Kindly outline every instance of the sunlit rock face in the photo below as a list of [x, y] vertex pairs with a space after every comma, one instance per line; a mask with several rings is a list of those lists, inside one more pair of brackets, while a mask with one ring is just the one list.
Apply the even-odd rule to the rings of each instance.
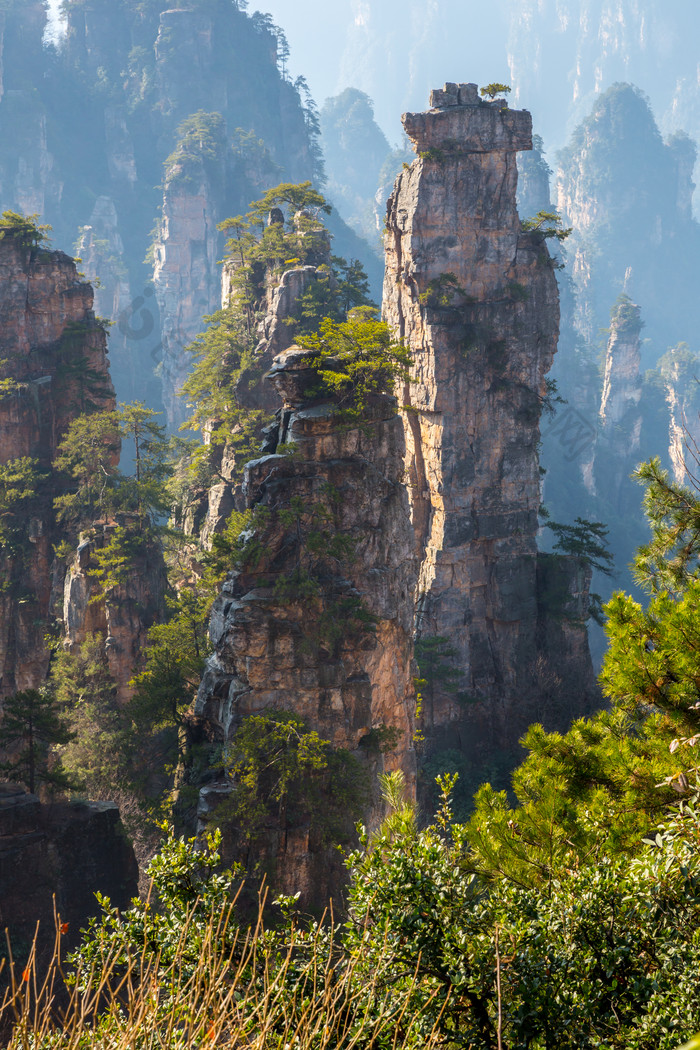
[[[251, 366], [243, 372], [237, 384], [236, 394], [239, 405], [245, 409], [264, 413], [265, 417], [272, 417], [279, 407], [279, 396], [271, 383], [264, 381], [263, 377], [270, 369], [276, 356], [288, 348], [294, 340], [289, 322], [298, 307], [299, 301], [316, 279], [317, 267], [312, 264], [287, 269], [278, 280], [269, 279], [266, 283], [265, 294], [261, 304], [264, 314], [257, 328], [257, 342]], [[185, 525], [189, 531], [198, 530], [203, 543], [209, 545], [213, 535], [223, 530], [232, 511], [245, 509], [246, 502], [242, 487], [241, 453], [236, 446], [236, 430], [223, 446], [211, 446], [210, 459], [214, 480], [198, 505], [193, 508]], [[232, 283], [234, 267], [230, 260], [224, 265], [222, 277], [222, 303], [227, 306], [236, 293]], [[210, 443], [209, 434], [220, 421], [212, 419], [205, 433], [205, 442]], [[330, 247], [325, 263], [330, 264]]]
[[[504, 100], [482, 101], [474, 84], [448, 85], [432, 94], [428, 112], [404, 115], [403, 123], [419, 157], [398, 176], [387, 212], [384, 317], [413, 353], [413, 377], [401, 392], [406, 434], [406, 470], [419, 570], [417, 629], [423, 639], [444, 638], [459, 676], [448, 691], [433, 683], [425, 722], [435, 741], [447, 735], [479, 764], [487, 753], [511, 748], [539, 706], [553, 725], [585, 707], [595, 692], [584, 626], [588, 601], [586, 573], [575, 558], [566, 573], [559, 562], [556, 602], [544, 578], [553, 572], [538, 555], [536, 539], [540, 486], [538, 451], [540, 412], [558, 336], [559, 302], [553, 265], [542, 234], [523, 232], [516, 205], [517, 151], [532, 149], [530, 113], [509, 109]], [[568, 642], [558, 647], [551, 623], [566, 608]]]

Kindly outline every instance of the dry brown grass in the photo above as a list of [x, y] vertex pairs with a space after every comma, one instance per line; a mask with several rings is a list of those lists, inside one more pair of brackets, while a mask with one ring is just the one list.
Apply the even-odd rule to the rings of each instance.
[[[232, 922], [232, 910], [212, 917], [203, 935], [185, 922], [172, 963], [166, 966], [145, 947], [127, 959], [114, 948], [107, 950], [87, 968], [68, 968], [62, 952], [58, 922], [53, 956], [45, 967], [38, 964], [35, 949], [22, 969], [10, 958], [1, 969], [7, 986], [0, 1007], [0, 1031], [4, 1031], [7, 1050], [187, 1050], [210, 1047], [253, 1050], [352, 1050], [368, 1047], [389, 1050], [416, 1045], [429, 1050], [437, 1043], [437, 1033], [421, 1035], [407, 1008], [415, 985], [410, 979], [402, 991], [383, 985], [381, 973], [359, 973], [360, 962], [339, 955], [331, 935], [319, 928], [312, 934], [290, 931], [285, 941], [265, 931], [261, 914], [256, 924], [242, 930], [231, 926], [232, 936], [224, 936]], [[193, 966], [191, 935], [200, 939]], [[189, 960], [186, 970], [179, 964], [187, 944]]]

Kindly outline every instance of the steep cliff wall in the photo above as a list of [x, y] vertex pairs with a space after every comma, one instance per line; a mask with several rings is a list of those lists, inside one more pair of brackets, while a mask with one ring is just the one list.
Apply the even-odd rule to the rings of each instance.
[[64, 645], [74, 653], [90, 634], [100, 634], [105, 641], [105, 653], [110, 676], [115, 685], [115, 698], [118, 704], [124, 705], [134, 694], [130, 684], [146, 645], [148, 628], [164, 619], [167, 576], [161, 544], [153, 537], [131, 554], [122, 580], [103, 597], [95, 577], [96, 553], [104, 549], [119, 527], [136, 526], [127, 515], [117, 514], [114, 521], [95, 523], [87, 536], [82, 539], [75, 554], [69, 561], [65, 577], [61, 607], [55, 611], [62, 620]]
[[680, 484], [689, 484], [696, 471], [698, 451], [700, 447], [700, 397], [697, 380], [700, 364], [700, 357], [684, 343], [668, 351], [661, 359], [655, 377], [652, 373], [648, 379], [658, 378], [652, 389], [656, 397], [663, 391], [666, 401], [664, 414], [667, 430], [666, 441], [659, 441], [657, 453], [669, 462], [673, 478]]
[[[404, 127], [420, 156], [398, 178], [387, 211], [384, 316], [413, 354], [413, 381], [402, 390], [407, 446], [406, 464], [417, 554], [420, 559], [418, 636], [445, 640], [453, 650], [460, 688], [448, 691], [437, 686], [427, 729], [436, 736], [452, 723], [461, 725], [461, 748], [479, 762], [487, 752], [512, 744], [524, 727], [552, 655], [536, 622], [545, 609], [538, 586], [537, 520], [540, 492], [537, 446], [546, 372], [552, 363], [558, 332], [558, 295], [552, 263], [541, 235], [522, 233], [516, 206], [516, 151], [532, 148], [530, 114], [508, 109], [504, 101], [481, 102], [475, 85], [450, 85], [433, 93], [429, 112], [404, 115]], [[581, 612], [587, 606], [587, 579], [580, 572], [572, 586], [578, 611], [571, 624], [585, 672], [581, 678], [558, 674], [555, 722], [583, 709], [595, 693]]]
[[[0, 596], [0, 696], [43, 684], [49, 669], [48, 633], [59, 623], [65, 645], [74, 648], [90, 633], [101, 633], [120, 703], [131, 696], [129, 684], [144, 644], [148, 627], [163, 616], [166, 583], [162, 552], [156, 544], [141, 550], [122, 583], [101, 600], [95, 573], [95, 549], [105, 546], [118, 524], [128, 526], [129, 520], [94, 522], [86, 517], [75, 556], [65, 555], [65, 542], [75, 543], [79, 523], [59, 521], [54, 505], [55, 497], [74, 491], [72, 478], [55, 467], [59, 446], [71, 422], [83, 413], [116, 408], [108, 364], [105, 328], [94, 317], [92, 287], [79, 277], [73, 260], [62, 253], [27, 244], [20, 233], [6, 228], [0, 243], [0, 358], [3, 374], [0, 402], [0, 498], [2, 505], [0, 552], [3, 561], [4, 583]], [[59, 558], [54, 548], [64, 547]]]
[[183, 352], [201, 329], [202, 317], [213, 313], [220, 305], [221, 276], [217, 264], [222, 246], [216, 224], [225, 218], [226, 168], [225, 157], [227, 144], [222, 119], [212, 114], [208, 126], [216, 130], [209, 151], [197, 150], [193, 156], [185, 141], [180, 143], [166, 172], [161, 224], [154, 247], [154, 282], [161, 319], [163, 399], [167, 417], [172, 428], [176, 429], [186, 418], [186, 407], [177, 395], [191, 367], [191, 356]]
[[30, 473], [13, 486], [9, 473], [3, 476], [4, 523], [2, 553], [5, 583], [0, 596], [0, 695], [41, 684], [47, 675], [48, 657], [45, 636], [62, 588], [61, 573], [54, 558], [53, 544], [62, 539], [52, 505], [62, 483], [53, 466], [59, 443], [70, 421], [81, 411], [85, 397], [87, 377], [91, 375], [98, 407], [112, 408], [114, 404], [107, 362], [105, 330], [94, 320], [92, 286], [79, 279], [73, 260], [66, 255], [27, 245], [21, 237], [7, 230], [0, 244], [0, 358], [6, 379], [0, 406], [0, 463], [11, 471], [27, 456], [34, 462]]
[[[264, 314], [257, 328], [258, 341], [249, 368], [244, 371], [237, 384], [236, 394], [239, 405], [244, 409], [263, 412], [266, 416], [272, 416], [278, 410], [279, 397], [270, 383], [261, 380], [270, 369], [276, 356], [289, 348], [293, 340], [291, 327], [284, 323], [292, 317], [299, 300], [316, 278], [318, 266], [306, 265], [286, 270], [278, 281], [268, 281], [262, 307]], [[211, 465], [217, 480], [207, 490], [205, 508], [199, 507], [197, 527], [202, 542], [208, 546], [213, 534], [222, 530], [232, 510], [243, 510], [246, 504], [242, 488], [241, 456], [232, 441], [211, 450]], [[230, 265], [224, 265], [222, 292], [224, 305], [228, 304], [232, 295]], [[191, 531], [195, 531], [193, 521]]]
[[[414, 790], [415, 768], [412, 741], [415, 704], [411, 660], [415, 560], [406, 493], [402, 484], [404, 435], [394, 398], [375, 395], [359, 420], [349, 424], [330, 395], [318, 398], [319, 375], [311, 366], [314, 353], [293, 347], [276, 358], [270, 377], [284, 401], [274, 442], [286, 447], [246, 465], [244, 490], [255, 517], [239, 567], [231, 574], [215, 604], [210, 631], [215, 653], [207, 665], [195, 710], [218, 740], [235, 750], [236, 733], [245, 717], [269, 711], [292, 711], [336, 749], [348, 750], [371, 773], [400, 766], [407, 775], [409, 790]], [[301, 890], [304, 901], [324, 902], [339, 883], [341, 871], [333, 853], [307, 818], [295, 822], [271, 822], [258, 848], [259, 860], [277, 864], [275, 884], [292, 891]], [[202, 811], [224, 791], [236, 791], [237, 785], [222, 774], [202, 792]], [[344, 836], [352, 835], [353, 819], [373, 819], [376, 785], [371, 800], [352, 812], [346, 806]], [[339, 804], [331, 798], [320, 809]], [[378, 747], [386, 732], [387, 747]]]

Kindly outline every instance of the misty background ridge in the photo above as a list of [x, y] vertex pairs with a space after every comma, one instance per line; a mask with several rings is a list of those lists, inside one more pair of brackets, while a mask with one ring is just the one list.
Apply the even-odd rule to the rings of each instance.
[[[248, 6], [251, 12], [259, 6], [284, 30], [290, 45], [289, 69], [293, 78], [303, 74], [318, 105], [350, 86], [366, 92], [373, 100], [376, 119], [392, 145], [401, 141], [400, 113], [425, 108], [430, 89], [446, 81], [509, 82], [513, 89], [512, 102], [529, 109], [548, 151], [562, 147], [574, 125], [587, 113], [595, 96], [620, 79], [638, 85], [648, 96], [663, 131], [685, 130], [693, 137], [700, 135], [700, 74], [695, 43], [700, 26], [700, 10], [694, 0], [677, 0], [670, 5], [654, 0], [496, 0], [487, 7], [458, 0], [339, 0], [331, 5], [314, 0], [269, 0]], [[60, 0], [49, 0], [54, 27], [57, 23]]]

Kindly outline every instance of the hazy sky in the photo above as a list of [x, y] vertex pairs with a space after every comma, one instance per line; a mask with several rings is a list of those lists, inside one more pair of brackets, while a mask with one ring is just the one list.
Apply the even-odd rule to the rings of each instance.
[[49, 0], [50, 17], [54, 23], [54, 28], [58, 20], [58, 13], [61, 0]]

